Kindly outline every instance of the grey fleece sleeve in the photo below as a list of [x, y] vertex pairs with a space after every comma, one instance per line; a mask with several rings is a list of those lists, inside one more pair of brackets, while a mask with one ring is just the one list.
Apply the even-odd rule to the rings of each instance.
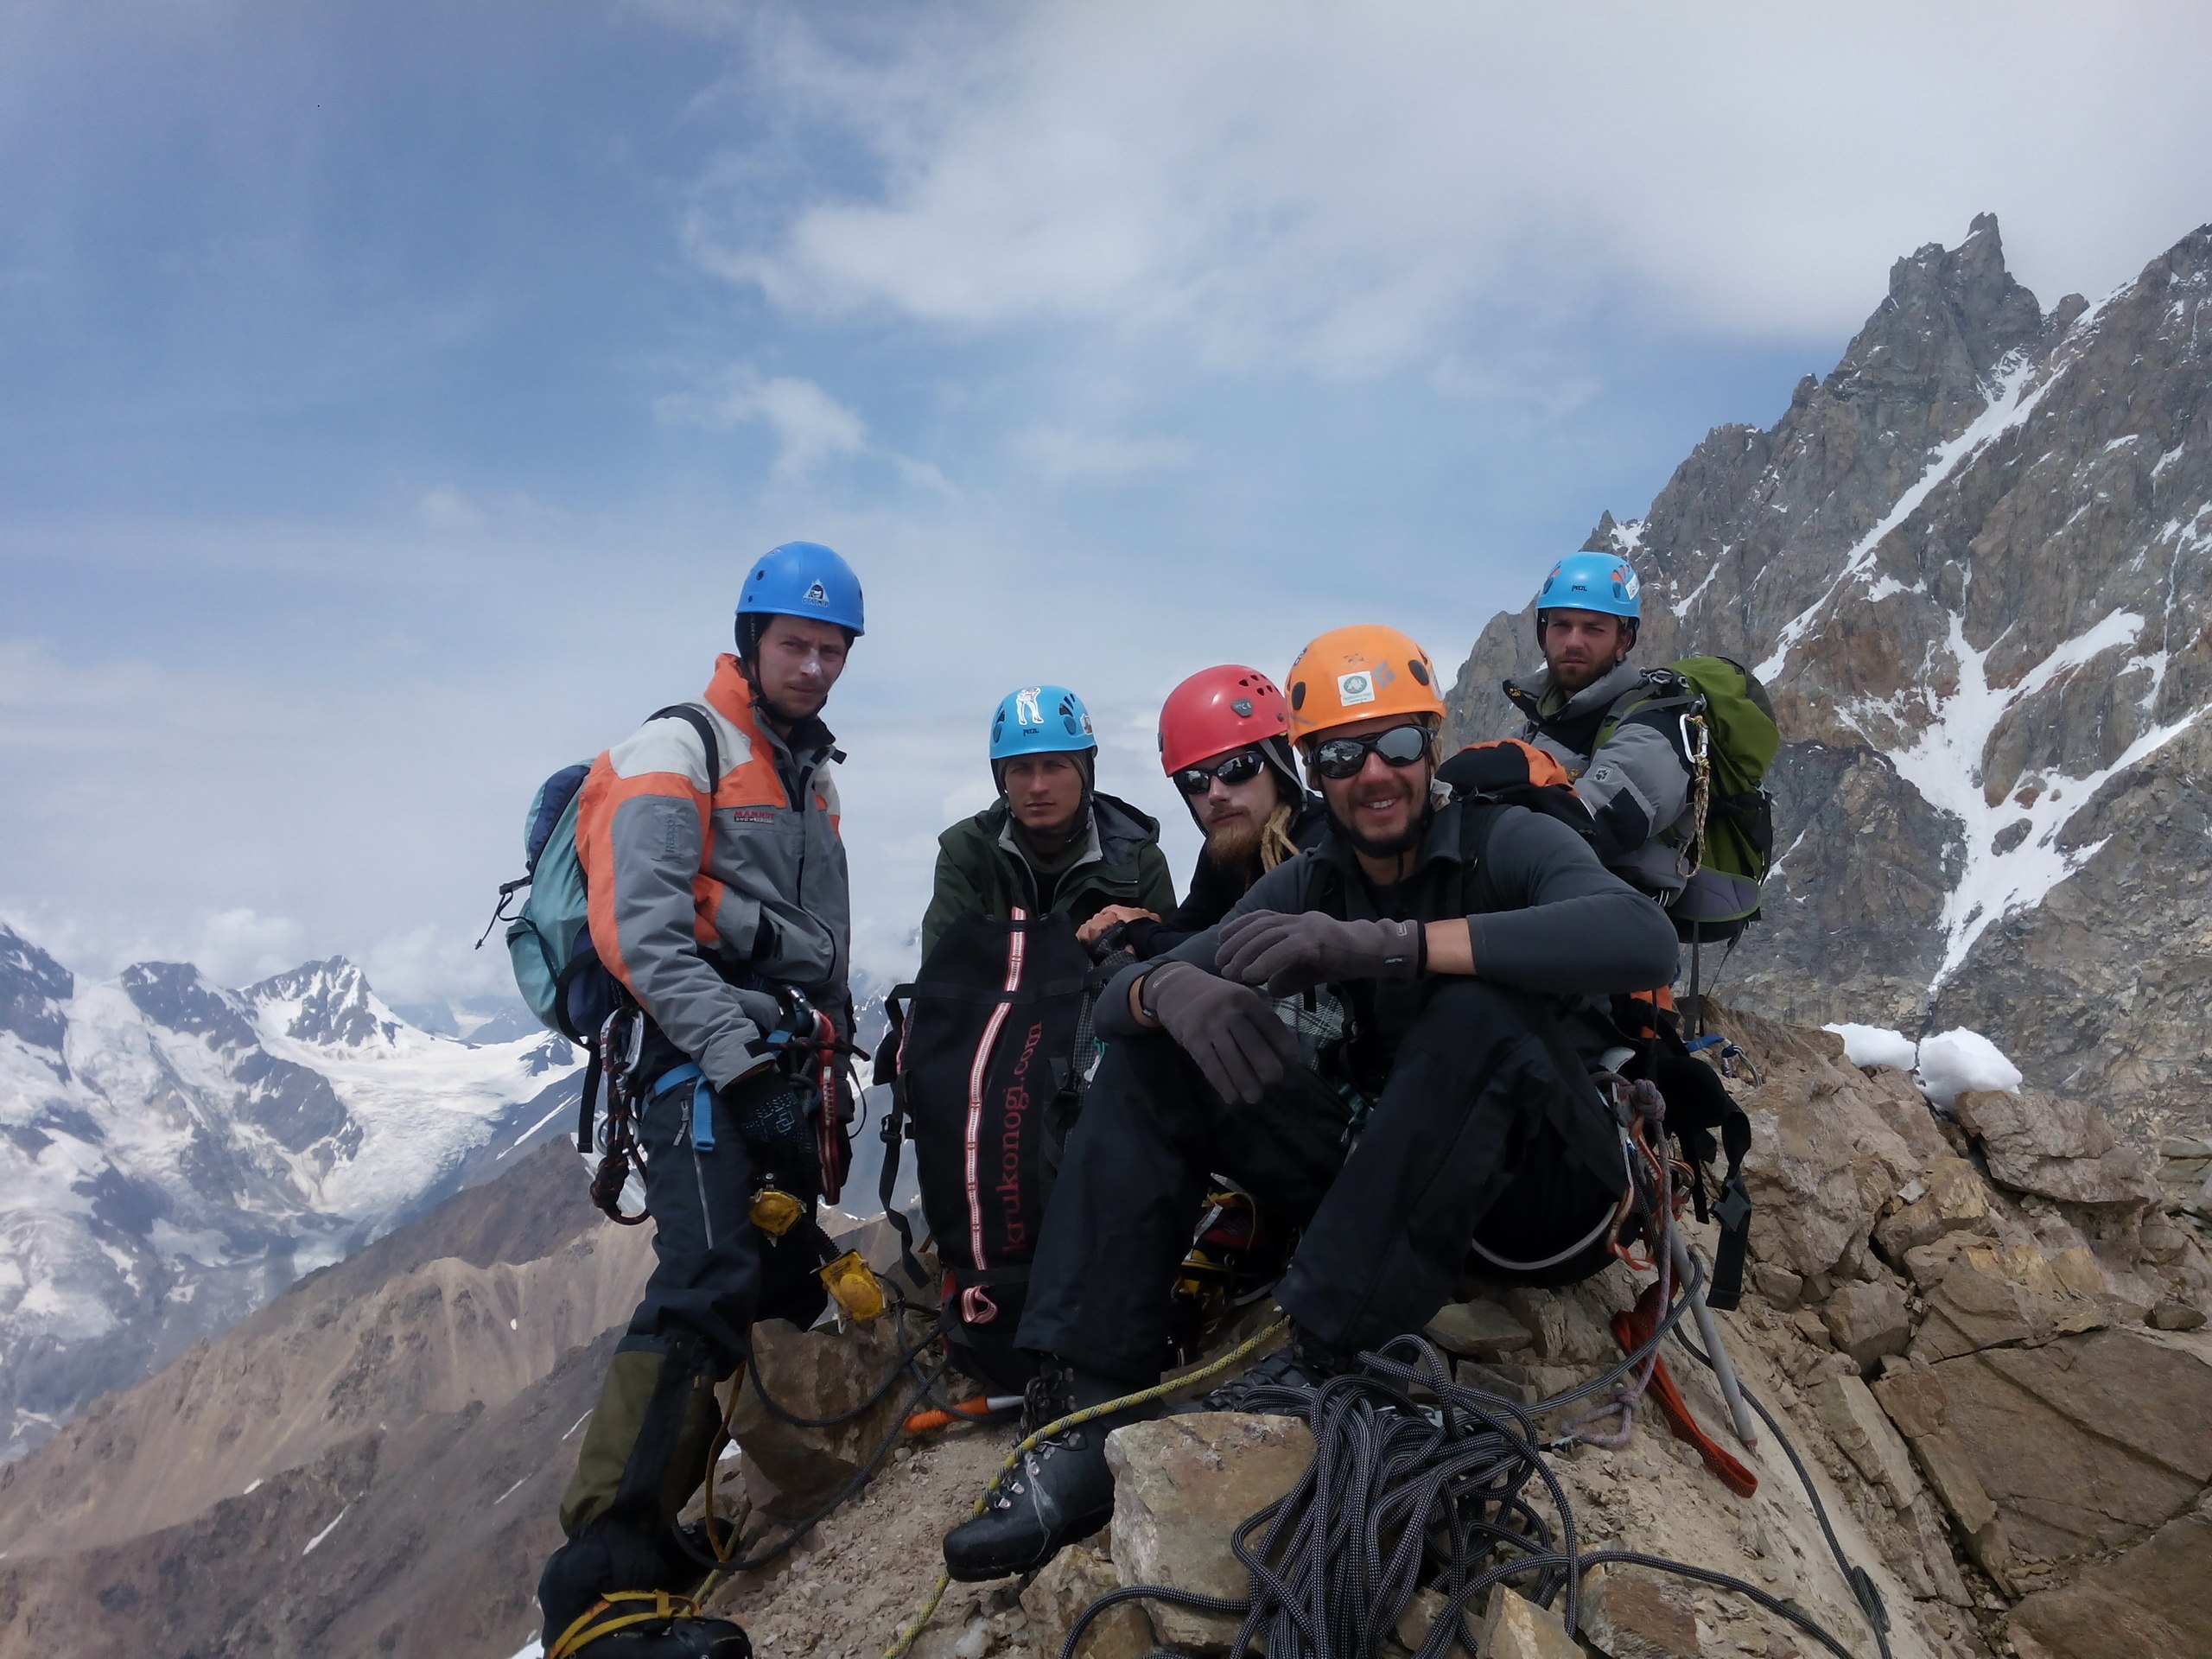
[[1559, 995], [1601, 995], [1648, 989], [1671, 982], [1677, 966], [1677, 938], [1664, 910], [1604, 868], [1582, 838], [1557, 820], [1523, 810], [1501, 813], [1487, 847], [1491, 880], [1510, 908], [1469, 918], [1477, 976], [1484, 979], [1529, 991]]
[[1103, 1038], [1129, 1038], [1142, 1032], [1128, 1007], [1130, 988], [1144, 973], [1169, 962], [1190, 962], [1211, 973], [1217, 973], [1217, 943], [1221, 925], [1252, 910], [1267, 909], [1291, 912], [1304, 909], [1309, 874], [1307, 858], [1289, 858], [1260, 877], [1212, 927], [1196, 932], [1160, 957], [1130, 965], [1116, 975], [1102, 995], [1094, 1015], [1096, 1033]]
[[1676, 720], [1678, 709], [1649, 715], [1631, 715], [1592, 755], [1590, 764], [1575, 783], [1575, 791], [1592, 815], [1601, 833], [1600, 853], [1609, 863], [1631, 859], [1652, 837], [1680, 819], [1688, 804], [1691, 779], [1684, 762], [1667, 732], [1651, 721]]

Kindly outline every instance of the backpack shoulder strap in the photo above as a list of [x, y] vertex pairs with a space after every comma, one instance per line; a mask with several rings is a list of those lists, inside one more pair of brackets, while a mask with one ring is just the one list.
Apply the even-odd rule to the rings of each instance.
[[1503, 907], [1502, 896], [1490, 876], [1489, 845], [1498, 818], [1508, 808], [1506, 804], [1476, 797], [1461, 802], [1460, 846], [1463, 876], [1462, 899], [1468, 914], [1491, 912]]
[[695, 703], [680, 703], [662, 708], [648, 716], [648, 721], [669, 718], [683, 720], [699, 735], [704, 747], [708, 766], [708, 792], [710, 801], [721, 774], [720, 745], [714, 721], [708, 712]]
[[916, 988], [912, 982], [895, 986], [886, 996], [887, 1033], [878, 1045], [874, 1065], [874, 1082], [886, 1089], [886, 1103], [879, 1132], [883, 1144], [878, 1185], [879, 1203], [884, 1215], [899, 1240], [899, 1266], [916, 1287], [927, 1285], [928, 1278], [913, 1253], [912, 1230], [904, 1210], [894, 1203], [894, 1192], [899, 1173], [905, 1130], [907, 1081], [902, 1071], [906, 1020]]
[[1606, 711], [1596, 732], [1592, 746], [1592, 753], [1610, 741], [1622, 723], [1632, 715], [1658, 714], [1676, 709], [1687, 710], [1700, 707], [1705, 700], [1694, 684], [1671, 667], [1645, 670], [1640, 683], [1615, 700]]

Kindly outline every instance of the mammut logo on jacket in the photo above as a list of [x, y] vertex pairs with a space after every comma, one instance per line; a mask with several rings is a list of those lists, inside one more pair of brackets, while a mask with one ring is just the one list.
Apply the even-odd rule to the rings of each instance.
[[994, 1189], [1001, 1201], [1006, 1243], [1009, 1249], [1018, 1249], [1027, 1243], [1027, 1224], [1022, 1214], [1021, 1173], [1022, 1125], [1033, 1097], [1027, 1087], [1027, 1072], [1044, 1033], [1043, 1021], [1037, 1021], [1028, 1029], [1003, 1098], [1000, 1178]]

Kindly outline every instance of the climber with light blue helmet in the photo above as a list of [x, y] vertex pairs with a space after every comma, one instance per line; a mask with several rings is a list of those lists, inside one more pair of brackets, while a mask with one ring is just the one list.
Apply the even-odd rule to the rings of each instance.
[[1018, 688], [1001, 700], [991, 719], [988, 755], [999, 798], [992, 805], [949, 828], [940, 837], [934, 895], [921, 925], [925, 957], [957, 918], [967, 914], [1068, 914], [1077, 925], [1077, 938], [1090, 947], [1117, 923], [1160, 916], [1175, 908], [1176, 899], [1156, 821], [1125, 801], [1096, 790], [1097, 741], [1089, 713], [1078, 696], [1065, 687], [1042, 684]]
[[[585, 930], [562, 940], [563, 1017], [624, 1079], [624, 1130], [641, 1154], [644, 1205], [655, 1226], [655, 1268], [612, 1358], [559, 1511], [566, 1541], [551, 1555], [538, 1584], [545, 1652], [560, 1659], [746, 1659], [744, 1630], [683, 1600], [715, 1563], [707, 1542], [678, 1529], [682, 1510], [709, 1472], [720, 1414], [711, 1385], [730, 1376], [747, 1352], [755, 1320], [779, 1319], [810, 1327], [827, 1306], [817, 1200], [836, 1201], [849, 1156], [850, 1090], [830, 1057], [851, 1039], [849, 892], [835, 772], [842, 757], [821, 714], [865, 625], [861, 583], [839, 554], [815, 542], [789, 542], [759, 557], [738, 588], [734, 653], [723, 653], [700, 697], [664, 709], [594, 762], [575, 795], [574, 862], [588, 911]], [[602, 1207], [622, 1209], [628, 1143], [609, 1104]]]
[[[1640, 582], [1628, 557], [1618, 551], [1584, 550], [1557, 562], [1535, 599], [1536, 639], [1545, 665], [1525, 680], [1506, 680], [1503, 692], [1528, 719], [1520, 737], [1560, 760], [1597, 825], [1596, 849], [1607, 867], [1663, 902], [1681, 890], [1688, 875], [1678, 847], [1663, 838], [1683, 817], [1690, 804], [1691, 772], [1681, 731], [1681, 700], [1658, 682], [1671, 671], [1643, 670], [1630, 660], [1641, 629]], [[1452, 761], [1439, 775], [1456, 785]]]

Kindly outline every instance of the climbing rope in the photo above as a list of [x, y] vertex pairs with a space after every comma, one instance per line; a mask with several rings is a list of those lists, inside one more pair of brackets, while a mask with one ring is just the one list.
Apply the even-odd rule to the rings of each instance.
[[[1238, 1600], [1156, 1586], [1128, 1586], [1096, 1599], [1074, 1622], [1058, 1655], [1071, 1659], [1090, 1622], [1116, 1604], [1147, 1599], [1243, 1618], [1231, 1654], [1257, 1646], [1274, 1659], [1377, 1650], [1426, 1577], [1446, 1600], [1414, 1659], [1440, 1659], [1454, 1641], [1476, 1652], [1464, 1615], [1473, 1599], [1504, 1580], [1534, 1577], [1525, 1593], [1542, 1606], [1559, 1601], [1568, 1630], [1579, 1628], [1580, 1580], [1593, 1567], [1612, 1565], [1659, 1571], [1733, 1592], [1784, 1618], [1841, 1659], [1855, 1659], [1850, 1649], [1801, 1608], [1732, 1574], [1637, 1551], [1583, 1551], [1570, 1497], [1546, 1460], [1569, 1440], [1538, 1441], [1535, 1420], [1614, 1387], [1644, 1367], [1670, 1333], [1702, 1363], [1711, 1360], [1675, 1328], [1703, 1281], [1702, 1264], [1693, 1258], [1689, 1281], [1640, 1346], [1599, 1376], [1536, 1405], [1523, 1404], [1452, 1381], [1445, 1358], [1421, 1337], [1402, 1337], [1360, 1357], [1360, 1369], [1308, 1392], [1285, 1390], [1284, 1410], [1305, 1417], [1316, 1443], [1313, 1459], [1296, 1488], [1238, 1525], [1230, 1543], [1250, 1574], [1251, 1593]], [[1886, 1659], [1888, 1618], [1870, 1576], [1843, 1552], [1804, 1465], [1770, 1413], [1752, 1401], [1802, 1482], [1833, 1554]], [[1539, 1487], [1548, 1499], [1556, 1529], [1535, 1500]]]

